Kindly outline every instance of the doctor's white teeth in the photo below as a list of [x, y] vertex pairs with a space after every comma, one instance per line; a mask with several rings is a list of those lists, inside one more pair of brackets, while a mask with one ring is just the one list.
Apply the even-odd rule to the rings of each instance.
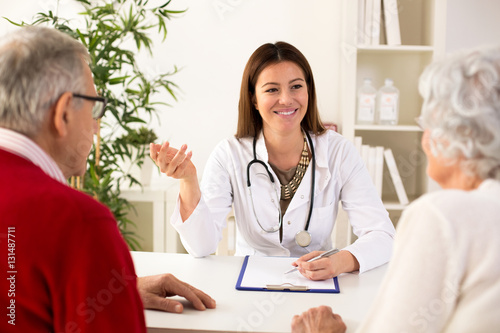
[[297, 111], [297, 109], [292, 109], [294, 110], [284, 111], [276, 111], [274, 112], [280, 115], [290, 115]]

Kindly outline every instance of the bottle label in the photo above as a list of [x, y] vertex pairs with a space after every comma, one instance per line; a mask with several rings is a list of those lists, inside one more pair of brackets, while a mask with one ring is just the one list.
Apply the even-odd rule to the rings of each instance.
[[395, 120], [397, 117], [397, 105], [398, 95], [393, 93], [386, 93], [381, 95], [380, 112], [380, 119], [383, 120]]
[[374, 94], [362, 94], [359, 99], [358, 114], [358, 120], [360, 121], [373, 122], [374, 118], [374, 114], [375, 102], [376, 95]]

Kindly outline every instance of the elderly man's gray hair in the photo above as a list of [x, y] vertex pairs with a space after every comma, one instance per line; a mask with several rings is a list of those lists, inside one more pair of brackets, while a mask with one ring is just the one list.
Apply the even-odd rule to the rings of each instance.
[[10, 129], [31, 137], [35, 136], [38, 132], [46, 114], [64, 92], [84, 93], [85, 85], [83, 73], [84, 61], [89, 63], [89, 55], [87, 49], [80, 43], [69, 36], [52, 28], [30, 26], [22, 28], [2, 38], [0, 45], [0, 126]]

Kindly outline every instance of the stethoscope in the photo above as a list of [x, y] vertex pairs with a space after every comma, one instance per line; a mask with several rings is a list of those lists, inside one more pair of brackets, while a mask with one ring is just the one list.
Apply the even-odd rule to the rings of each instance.
[[[250, 161], [247, 166], [247, 186], [249, 190], [252, 207], [255, 218], [258, 224], [263, 231], [267, 233], [277, 232], [282, 227], [283, 218], [279, 204], [279, 195], [276, 189], [274, 178], [265, 162], [257, 159], [256, 154], [256, 137], [253, 138], [253, 160]], [[278, 225], [268, 229], [264, 228], [259, 221], [256, 213], [251, 189], [250, 174], [251, 166], [256, 163], [261, 164], [265, 169], [273, 185], [275, 192], [278, 206], [277, 206], [279, 213]], [[296, 233], [295, 238], [295, 242], [300, 246], [305, 248], [310, 245], [312, 237], [308, 230], [312, 213], [314, 200], [315, 180], [315, 153], [313, 144], [310, 135], [304, 130], [308, 141], [312, 157], [312, 174], [310, 202], [309, 210], [307, 219], [305, 229]]]

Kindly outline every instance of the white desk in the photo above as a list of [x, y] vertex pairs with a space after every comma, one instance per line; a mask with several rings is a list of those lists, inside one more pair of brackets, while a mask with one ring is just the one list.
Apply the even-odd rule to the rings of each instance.
[[244, 257], [222, 256], [211, 256], [203, 258], [195, 258], [186, 254], [131, 252], [138, 276], [171, 273], [180, 279], [204, 291], [216, 300], [217, 308], [204, 311], [197, 311], [184, 300], [185, 309], [181, 315], [149, 310], [145, 310], [148, 332], [186, 332], [194, 330], [204, 332], [240, 332], [244, 331], [261, 332], [290, 332], [290, 324], [293, 316], [315, 306], [328, 305], [337, 313], [341, 315], [348, 328], [348, 332], [353, 332], [358, 326], [370, 307], [386, 270], [386, 265], [362, 274], [344, 274], [339, 277], [340, 294], [335, 294], [237, 291], [235, 286]]

